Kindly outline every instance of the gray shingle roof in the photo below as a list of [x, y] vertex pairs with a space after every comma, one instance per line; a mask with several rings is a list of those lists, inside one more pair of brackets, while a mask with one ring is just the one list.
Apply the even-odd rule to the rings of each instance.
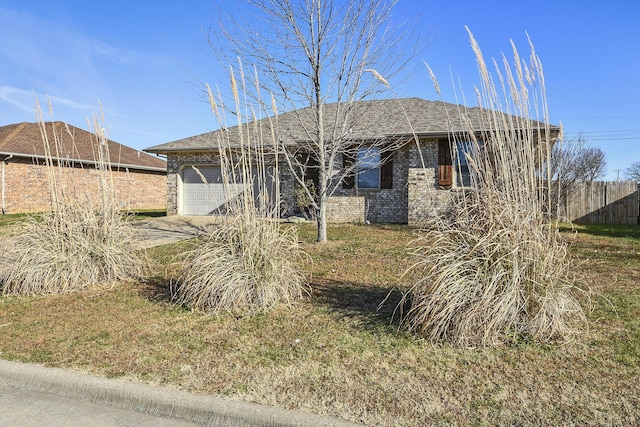
[[[455, 131], [465, 132], [471, 128], [477, 132], [484, 130], [483, 125], [487, 121], [482, 118], [483, 110], [477, 107], [471, 108], [439, 101], [430, 101], [418, 98], [361, 101], [351, 104], [325, 104], [324, 109], [324, 129], [328, 138], [347, 135], [352, 140], [373, 140], [398, 136], [410, 136], [414, 134], [421, 136], [442, 136]], [[263, 132], [270, 136], [271, 127], [275, 126], [277, 130], [277, 137], [287, 144], [293, 144], [297, 142], [307, 142], [312, 139], [305, 133], [305, 129], [315, 129], [311, 107], [305, 108], [281, 114], [277, 117], [277, 127], [273, 117], [262, 119], [257, 122]], [[164, 153], [184, 151], [208, 151], [218, 149], [218, 138], [224, 138], [231, 142], [240, 140], [239, 127], [235, 126], [170, 142], [145, 149], [145, 151], [156, 153]], [[461, 117], [466, 117], [469, 123], [463, 124]]]

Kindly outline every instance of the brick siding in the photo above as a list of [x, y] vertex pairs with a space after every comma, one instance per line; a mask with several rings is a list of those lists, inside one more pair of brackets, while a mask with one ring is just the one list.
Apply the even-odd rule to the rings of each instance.
[[[25, 213], [51, 210], [51, 201], [47, 166], [33, 162], [9, 160], [0, 165], [4, 170], [4, 207], [6, 213]], [[166, 174], [162, 172], [114, 170], [112, 176], [117, 204], [124, 209], [166, 209]], [[58, 188], [69, 201], [97, 203], [97, 199], [100, 195], [100, 177], [98, 171], [92, 166], [54, 168]]]
[[408, 223], [407, 196], [407, 176], [409, 148], [406, 146], [394, 152], [393, 159], [393, 180], [391, 189], [346, 189], [340, 184], [333, 195], [343, 197], [359, 197], [364, 198], [364, 220], [376, 223]]
[[438, 139], [433, 139], [420, 140], [419, 146], [411, 145], [409, 156], [408, 181], [408, 224], [416, 226], [423, 225], [435, 216], [443, 214], [451, 205], [453, 192], [438, 188], [437, 168], [438, 164]]
[[[415, 143], [408, 144], [395, 152], [393, 156], [393, 182], [392, 189], [344, 189], [340, 183], [333, 195], [329, 198], [327, 216], [328, 222], [351, 222], [396, 223], [416, 225], [423, 224], [428, 218], [441, 212], [450, 205], [451, 191], [439, 189], [437, 185], [438, 139], [422, 139], [418, 147]], [[178, 214], [179, 185], [182, 168], [188, 165], [220, 164], [217, 155], [210, 153], [176, 153], [168, 155], [167, 170], [168, 174], [167, 185], [167, 208], [169, 216]], [[283, 216], [287, 216], [296, 211], [295, 180], [291, 172], [281, 163], [280, 170], [280, 193]], [[340, 168], [343, 160], [339, 157], [336, 161], [335, 168]]]
[[327, 221], [333, 223], [365, 223], [365, 197], [338, 197], [334, 196], [328, 198], [327, 209]]

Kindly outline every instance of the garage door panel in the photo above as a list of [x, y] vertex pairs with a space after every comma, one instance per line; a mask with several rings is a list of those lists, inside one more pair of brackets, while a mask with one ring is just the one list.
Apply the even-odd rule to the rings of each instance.
[[[182, 172], [182, 215], [203, 215], [220, 214], [225, 212], [229, 201], [240, 195], [246, 186], [242, 184], [235, 184], [226, 189], [222, 182], [222, 174], [219, 166], [197, 166], [197, 171], [192, 167], [185, 167]], [[269, 191], [269, 197], [273, 201], [273, 180], [270, 178]], [[257, 190], [258, 186], [254, 185], [254, 190]]]
[[214, 212], [219, 204], [214, 194], [222, 189], [220, 168], [211, 166], [198, 166], [196, 171], [193, 167], [187, 167], [182, 170], [182, 197], [183, 203], [182, 210], [184, 215], [205, 215]]
[[203, 184], [203, 179], [208, 183], [222, 183], [222, 176], [221, 172], [220, 167], [208, 166], [200, 166], [192, 167], [190, 166], [183, 169], [183, 184]]

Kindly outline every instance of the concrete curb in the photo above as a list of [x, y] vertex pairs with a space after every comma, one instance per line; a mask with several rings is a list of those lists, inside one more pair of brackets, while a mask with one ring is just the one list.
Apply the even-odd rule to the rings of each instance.
[[0, 360], [0, 383], [19, 389], [43, 392], [135, 411], [160, 417], [213, 426], [327, 426], [344, 427], [357, 425], [338, 419], [247, 402], [229, 400], [214, 396], [198, 395], [183, 391], [120, 380], [112, 380], [60, 369], [9, 361]]

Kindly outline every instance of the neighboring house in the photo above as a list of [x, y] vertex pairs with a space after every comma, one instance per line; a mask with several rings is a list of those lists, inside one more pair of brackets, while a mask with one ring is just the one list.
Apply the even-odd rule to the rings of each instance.
[[[20, 123], [0, 127], [0, 167], [1, 181], [0, 185], [2, 213], [19, 213], [51, 210], [51, 198], [46, 150], [39, 123]], [[100, 183], [97, 167], [97, 138], [94, 134], [61, 122], [45, 122], [49, 142], [50, 154], [59, 188], [68, 197], [81, 203], [95, 200]], [[108, 140], [107, 144], [117, 202], [123, 209], [164, 209], [166, 205], [166, 162], [162, 159]], [[54, 139], [60, 141], [56, 146]]]
[[[352, 167], [355, 161], [357, 173], [344, 177], [328, 201], [328, 220], [332, 222], [353, 222], [403, 223], [418, 224], [448, 204], [453, 190], [469, 184], [468, 170], [463, 161], [459, 168], [453, 166], [457, 154], [451, 152], [450, 138], [454, 134], [463, 141], [470, 128], [480, 137], [488, 130], [481, 127], [483, 110], [415, 98], [363, 101], [353, 105], [348, 126], [344, 126], [350, 140], [366, 142], [357, 153], [341, 157], [335, 166], [338, 170]], [[151, 147], [144, 151], [167, 155], [168, 187], [168, 215], [187, 215], [210, 214], [220, 206], [220, 194], [225, 194], [220, 183], [220, 163], [217, 159], [217, 138], [222, 133], [231, 140], [238, 135], [237, 126], [203, 134]], [[280, 114], [277, 119], [277, 137], [292, 149], [307, 140], [300, 119], [308, 116], [311, 121], [310, 109]], [[292, 214], [296, 205], [296, 185], [290, 171], [280, 166], [279, 191], [285, 206]], [[336, 104], [325, 105], [325, 117], [334, 117]], [[267, 136], [271, 121], [264, 119], [259, 122]], [[196, 167], [209, 182], [205, 183], [192, 166]], [[331, 123], [325, 123], [325, 128], [329, 134]], [[367, 142], [376, 142], [368, 148]], [[393, 147], [391, 153], [384, 147]], [[464, 149], [464, 142], [457, 149]]]

